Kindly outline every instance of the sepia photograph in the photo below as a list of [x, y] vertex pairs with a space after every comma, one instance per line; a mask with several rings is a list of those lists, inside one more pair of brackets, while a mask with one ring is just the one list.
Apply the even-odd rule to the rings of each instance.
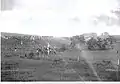
[[72, 83], [79, 82], [120, 82], [120, 0], [1, 0], [0, 24], [0, 36], [1, 44], [0, 42], [1, 50], [1, 82], [74, 82]]

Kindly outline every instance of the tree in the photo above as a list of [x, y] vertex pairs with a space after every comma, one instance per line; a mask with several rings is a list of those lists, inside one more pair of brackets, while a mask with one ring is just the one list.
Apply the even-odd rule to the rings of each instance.
[[116, 40], [114, 36], [109, 36], [109, 40], [111, 43], [112, 44], [116, 43]]
[[97, 40], [92, 37], [92, 38], [87, 41], [88, 49], [92, 50], [95, 49], [97, 42]]
[[63, 51], [67, 50], [67, 48], [65, 44], [62, 44], [62, 48], [61, 46], [60, 50]]
[[87, 41], [88, 49], [93, 50], [99, 49], [106, 50], [104, 49], [109, 49], [113, 48], [114, 38], [111, 36], [106, 32], [101, 35], [103, 36], [98, 36], [96, 40], [93, 36], [90, 40]]
[[75, 44], [85, 44], [85, 40], [84, 35], [77, 35], [75, 36], [74, 36], [70, 38], [71, 42], [70, 47], [73, 48], [77, 45]]
[[79, 40], [81, 41], [79, 42], [85, 44], [85, 39], [83, 35], [80, 35]]
[[76, 44], [75, 43], [74, 41], [71, 41], [70, 46], [70, 48], [74, 48]]
[[30, 52], [28, 58], [28, 59], [32, 59], [34, 57], [34, 53], [32, 52]]
[[70, 47], [73, 48], [75, 47], [76, 43], [77, 43], [81, 42], [79, 40], [79, 36], [74, 36], [70, 38], [71, 42]]

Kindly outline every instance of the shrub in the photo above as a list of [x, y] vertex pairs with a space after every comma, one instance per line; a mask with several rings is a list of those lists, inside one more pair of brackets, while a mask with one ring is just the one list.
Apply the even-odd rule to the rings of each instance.
[[59, 47], [59, 51], [62, 52], [63, 52], [68, 49], [66, 45], [64, 43], [61, 47], [60, 49]]
[[113, 43], [114, 43], [111, 37], [109, 38], [110, 37], [103, 39], [99, 37], [96, 38], [98, 39], [91, 38], [91, 39], [87, 41], [88, 49], [93, 50], [97, 50], [97, 49], [101, 50], [105, 50], [113, 48]]
[[28, 59], [32, 59], [34, 55], [34, 53], [32, 52], [30, 52], [28, 58]]

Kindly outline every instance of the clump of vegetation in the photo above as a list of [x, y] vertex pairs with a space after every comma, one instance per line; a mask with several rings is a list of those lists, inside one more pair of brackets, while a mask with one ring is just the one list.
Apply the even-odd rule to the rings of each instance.
[[71, 36], [70, 41], [71, 41], [70, 48], [75, 48], [76, 44], [82, 43], [80, 44], [85, 44], [85, 37], [82, 35], [77, 35], [72, 37]]
[[32, 52], [30, 52], [28, 58], [28, 59], [32, 59], [34, 55], [34, 53]]
[[100, 49], [103, 50], [109, 49], [113, 48], [113, 44], [112, 46], [113, 42], [111, 37], [110, 39], [109, 37], [105, 39], [103, 39], [99, 37], [97, 39], [91, 38], [88, 42], [87, 40], [88, 49], [93, 50], [99, 49], [100, 51]]
[[[112, 62], [108, 60], [102, 60], [104, 61], [100, 61], [93, 64], [93, 65], [96, 70], [98, 75], [101, 79], [101, 80], [106, 81], [117, 81], [118, 80], [116, 75], [117, 71]], [[107, 69], [111, 69], [111, 71], [107, 71]], [[113, 71], [112, 72], [112, 70], [113, 70]]]
[[62, 52], [63, 52], [68, 49], [67, 45], [63, 44], [61, 47], [60, 49], [59, 47], [59, 51]]
[[88, 49], [91, 50], [106, 50], [114, 48], [113, 44], [116, 42], [114, 38], [115, 37], [110, 36], [109, 34], [105, 32], [106, 33], [100, 36], [97, 36], [97, 38], [92, 37], [86, 42], [88, 46]]
[[85, 35], [87, 34], [83, 35], [85, 34], [81, 35], [77, 35], [70, 38], [71, 42], [70, 47], [73, 48], [77, 45], [75, 44], [83, 44], [84, 46], [87, 45], [88, 49], [91, 50], [105, 50], [113, 48], [113, 44], [117, 41], [116, 40], [113, 36], [110, 35], [106, 32], [103, 33], [99, 36], [97, 36], [97, 34], [92, 33], [90, 34], [89, 34]]
[[19, 68], [19, 64], [17, 62], [11, 61], [3, 62], [2, 60], [1, 65], [1, 74], [2, 78], [1, 76], [1, 81], [12, 81], [16, 80], [16, 78], [17, 74], [15, 70], [18, 68]]

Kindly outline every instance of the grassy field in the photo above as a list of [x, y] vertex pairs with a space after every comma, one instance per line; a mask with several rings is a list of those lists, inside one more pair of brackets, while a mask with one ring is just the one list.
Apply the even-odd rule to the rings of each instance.
[[[2, 77], [2, 81], [117, 81], [119, 80], [120, 82], [120, 76], [119, 79], [116, 78], [116, 72], [114, 71], [106, 71], [106, 69], [111, 69], [111, 68], [116, 70], [117, 59], [116, 55], [116, 50], [118, 50], [120, 52], [120, 43], [117, 43], [115, 47], [116, 48], [112, 50], [96, 51], [82, 50], [84, 51], [80, 52], [79, 49], [66, 50], [65, 52], [58, 53], [47, 58], [34, 59], [20, 58], [21, 55], [24, 56], [24, 54], [29, 52], [35, 44], [27, 43], [26, 41], [26, 45], [21, 47], [20, 45], [16, 44], [20, 49], [18, 51], [14, 51], [14, 47], [16, 46], [12, 45], [16, 43], [16, 41], [14, 41], [2, 40], [1, 47], [1, 57], [2, 69], [1, 73]], [[64, 59], [57, 62], [56, 63], [55, 59], [60, 59], [58, 58]], [[105, 62], [103, 62], [103, 60], [108, 60]], [[110, 63], [107, 63], [107, 61], [110, 61]], [[119, 75], [120, 75], [120, 73], [118, 73]], [[78, 59], [79, 56], [79, 61]], [[60, 43], [59, 45], [61, 45]], [[120, 55], [120, 53], [118, 54]], [[19, 44], [19, 41], [18, 42]]]
[[[2, 61], [10, 63], [11, 62], [19, 63], [17, 64], [20, 65], [16, 68], [18, 68], [17, 73], [15, 77], [15, 80], [22, 81], [32, 81], [30, 80], [39, 81], [61, 81], [80, 81], [95, 81], [99, 80], [95, 74], [95, 73], [99, 74], [95, 68], [94, 69], [93, 63], [97, 63], [95, 62], [105, 59], [110, 60], [116, 64], [116, 62], [117, 62], [115, 57], [113, 57], [113, 55], [109, 53], [106, 54], [102, 52], [90, 52], [86, 51], [81, 52], [85, 54], [86, 55], [81, 54], [79, 63], [76, 61], [78, 56], [80, 55], [80, 52], [76, 52], [72, 51], [68, 52], [68, 50], [66, 54], [66, 52], [60, 57], [65, 59], [65, 62], [61, 62], [57, 64], [52, 61], [55, 57], [47, 59], [36, 60], [30, 59], [25, 59], [14, 57], [6, 58], [3, 60], [2, 58]], [[76, 57], [72, 55], [69, 54], [71, 53], [76, 53], [77, 56]], [[68, 58], [72, 58], [73, 59], [72, 61]], [[27, 72], [28, 72], [32, 73], [28, 75]], [[110, 73], [105, 73], [102, 75], [108, 74]], [[9, 82], [12, 79], [8, 79]], [[98, 55], [97, 53], [98, 53], [100, 54]], [[23, 74], [27, 73], [26, 74], [26, 75]], [[94, 56], [94, 60], [93, 58]], [[102, 57], [103, 56], [105, 57]], [[14, 78], [13, 79], [14, 81]]]

